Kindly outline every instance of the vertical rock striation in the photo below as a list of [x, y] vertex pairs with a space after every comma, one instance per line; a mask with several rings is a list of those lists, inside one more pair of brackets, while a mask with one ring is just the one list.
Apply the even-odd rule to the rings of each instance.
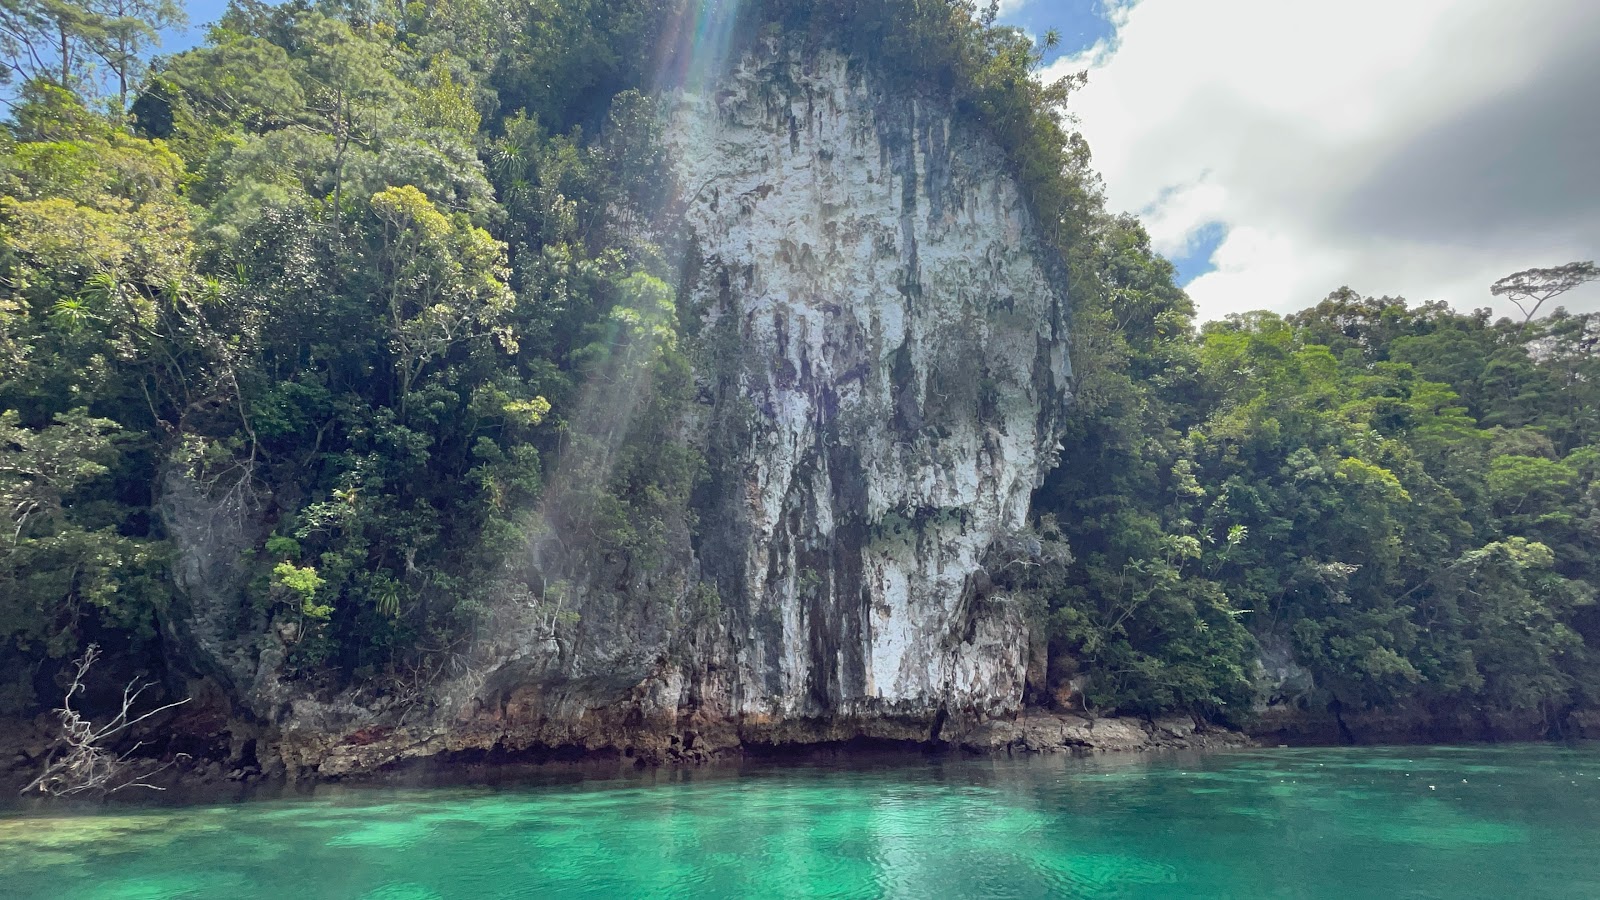
[[1031, 492], [1050, 463], [1069, 380], [1063, 281], [996, 146], [936, 102], [886, 93], [839, 55], [795, 56], [772, 52], [748, 58], [713, 90], [670, 96], [667, 144], [700, 260], [684, 289], [720, 353], [707, 376], [714, 405], [709, 443], [713, 486], [701, 512], [700, 563], [723, 599], [732, 672], [726, 677], [727, 709], [748, 720], [832, 718], [864, 723], [905, 718], [961, 721], [1016, 710], [1021, 702], [1028, 642], [1024, 622], [999, 598], [985, 597], [973, 579], [990, 544], [1024, 526]]
[[[665, 95], [665, 132], [687, 260], [679, 300], [695, 317], [701, 416], [685, 426], [704, 450], [711, 476], [674, 528], [683, 538], [656, 571], [580, 579], [603, 568], [577, 548], [533, 550], [573, 583], [569, 607], [577, 623], [558, 626], [546, 608], [526, 603], [495, 610], [467, 672], [433, 685], [424, 705], [352, 690], [320, 699], [254, 678], [252, 708], [269, 708], [279, 730], [278, 754], [292, 773], [340, 775], [454, 751], [570, 747], [658, 756], [739, 745], [871, 737], [956, 741], [1021, 706], [1029, 645], [1026, 623], [981, 573], [985, 554], [1025, 525], [1031, 493], [1051, 464], [1070, 386], [1064, 272], [1035, 225], [998, 146], [938, 101], [889, 91], [838, 54], [800, 55], [768, 47], [751, 54], [713, 88]], [[692, 598], [710, 598], [698, 618], [685, 612]]]

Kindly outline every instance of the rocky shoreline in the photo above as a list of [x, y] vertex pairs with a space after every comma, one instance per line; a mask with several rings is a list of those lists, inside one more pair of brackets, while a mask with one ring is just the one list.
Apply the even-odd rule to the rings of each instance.
[[[1199, 721], [1187, 715], [1098, 717], [1030, 708], [1013, 717], [991, 719], [933, 739], [918, 722], [775, 722], [706, 723], [665, 733], [643, 730], [581, 744], [518, 743], [465, 730], [449, 735], [417, 729], [368, 728], [345, 735], [240, 731], [241, 722], [229, 722], [231, 730], [207, 735], [173, 732], [165, 752], [145, 758], [144, 768], [164, 767], [151, 781], [178, 802], [244, 798], [259, 791], [300, 790], [333, 783], [380, 784], [440, 784], [508, 781], [567, 772], [601, 777], [627, 770], [736, 764], [743, 760], [885, 758], [931, 753], [997, 757], [1057, 754], [1085, 755], [1185, 751], [1211, 752], [1254, 747], [1516, 741], [1561, 737], [1600, 740], [1600, 710], [1569, 712], [1558, 731], [1543, 730], [1533, 717], [1318, 713], [1271, 711], [1254, 719], [1248, 731]], [[33, 777], [50, 752], [53, 721], [41, 716], [35, 720], [0, 722], [0, 790], [12, 796]], [[130, 791], [118, 798], [149, 799], [148, 792]], [[199, 755], [175, 748], [182, 746], [202, 751]]]
[[1125, 717], [1090, 718], [1081, 715], [1029, 710], [1011, 721], [993, 721], [977, 728], [960, 742], [960, 749], [993, 754], [1071, 752], [1135, 752], [1159, 750], [1216, 750], [1254, 746], [1258, 743], [1244, 732], [1199, 722], [1187, 715], [1170, 715], [1148, 719]]
[[[177, 751], [144, 758], [143, 769], [165, 766], [151, 781], [165, 790], [208, 792], [273, 784], [311, 785], [345, 781], [380, 782], [393, 778], [450, 781], [453, 771], [472, 778], [574, 765], [591, 768], [695, 766], [743, 759], [926, 753], [1003, 756], [1060, 753], [1131, 753], [1167, 750], [1218, 750], [1255, 746], [1257, 742], [1244, 733], [1174, 715], [1155, 718], [1099, 717], [1031, 710], [1013, 718], [985, 722], [950, 740], [933, 740], [906, 729], [787, 723], [783, 729], [756, 722], [720, 735], [686, 729], [671, 735], [636, 734], [632, 743], [508, 746], [503, 739], [487, 747], [476, 746], [469, 735], [459, 734], [453, 739], [399, 729], [370, 729], [313, 740], [303, 733], [271, 739], [265, 734], [240, 743], [218, 735], [171, 740], [171, 746], [208, 744], [220, 752], [210, 756]], [[0, 788], [14, 794], [33, 777], [52, 749], [50, 722], [43, 718], [0, 726]]]

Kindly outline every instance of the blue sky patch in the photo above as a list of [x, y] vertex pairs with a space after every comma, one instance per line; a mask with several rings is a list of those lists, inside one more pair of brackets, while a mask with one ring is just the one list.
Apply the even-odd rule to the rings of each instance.
[[1052, 27], [1060, 33], [1061, 43], [1046, 55], [1046, 63], [1052, 62], [1062, 56], [1079, 53], [1114, 35], [1114, 29], [1106, 13], [1104, 0], [1019, 0], [1000, 16], [1001, 23], [1019, 26], [1035, 36], [1041, 36]]
[[1180, 257], [1169, 257], [1177, 270], [1177, 280], [1180, 286], [1186, 286], [1197, 278], [1216, 269], [1212, 259], [1216, 250], [1227, 235], [1227, 227], [1223, 222], [1212, 221], [1203, 225], [1189, 236], [1187, 252]]

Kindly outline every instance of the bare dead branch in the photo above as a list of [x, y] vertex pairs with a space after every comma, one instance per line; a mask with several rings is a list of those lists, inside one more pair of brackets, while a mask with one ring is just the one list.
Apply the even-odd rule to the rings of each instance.
[[154, 769], [136, 772], [131, 769], [131, 757], [143, 744], [142, 740], [118, 755], [105, 746], [129, 729], [159, 714], [188, 702], [187, 698], [134, 715], [133, 709], [150, 684], [136, 679], [125, 685], [119, 711], [103, 725], [97, 726], [74, 707], [74, 699], [86, 690], [85, 683], [90, 670], [100, 657], [99, 647], [91, 644], [74, 665], [73, 677], [65, 693], [62, 706], [55, 711], [61, 724], [62, 732], [41, 773], [21, 793], [40, 793], [55, 797], [94, 793], [108, 794], [130, 788], [162, 789], [147, 780], [177, 762], [176, 758]]

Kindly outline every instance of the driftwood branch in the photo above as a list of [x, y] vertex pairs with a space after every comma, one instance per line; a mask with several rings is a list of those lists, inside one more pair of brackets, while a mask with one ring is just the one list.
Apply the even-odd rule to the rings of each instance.
[[162, 790], [148, 780], [174, 763], [170, 762], [151, 769], [136, 772], [129, 759], [144, 743], [139, 741], [119, 755], [108, 747], [131, 728], [163, 712], [186, 703], [187, 699], [163, 705], [137, 715], [134, 711], [137, 701], [151, 685], [136, 678], [124, 686], [120, 710], [104, 724], [96, 725], [74, 707], [75, 699], [84, 692], [87, 675], [100, 656], [98, 645], [91, 645], [74, 664], [74, 672], [60, 708], [55, 711], [61, 725], [61, 734], [40, 775], [23, 789], [24, 794], [38, 793], [58, 797], [89, 793], [108, 794], [131, 788]]

